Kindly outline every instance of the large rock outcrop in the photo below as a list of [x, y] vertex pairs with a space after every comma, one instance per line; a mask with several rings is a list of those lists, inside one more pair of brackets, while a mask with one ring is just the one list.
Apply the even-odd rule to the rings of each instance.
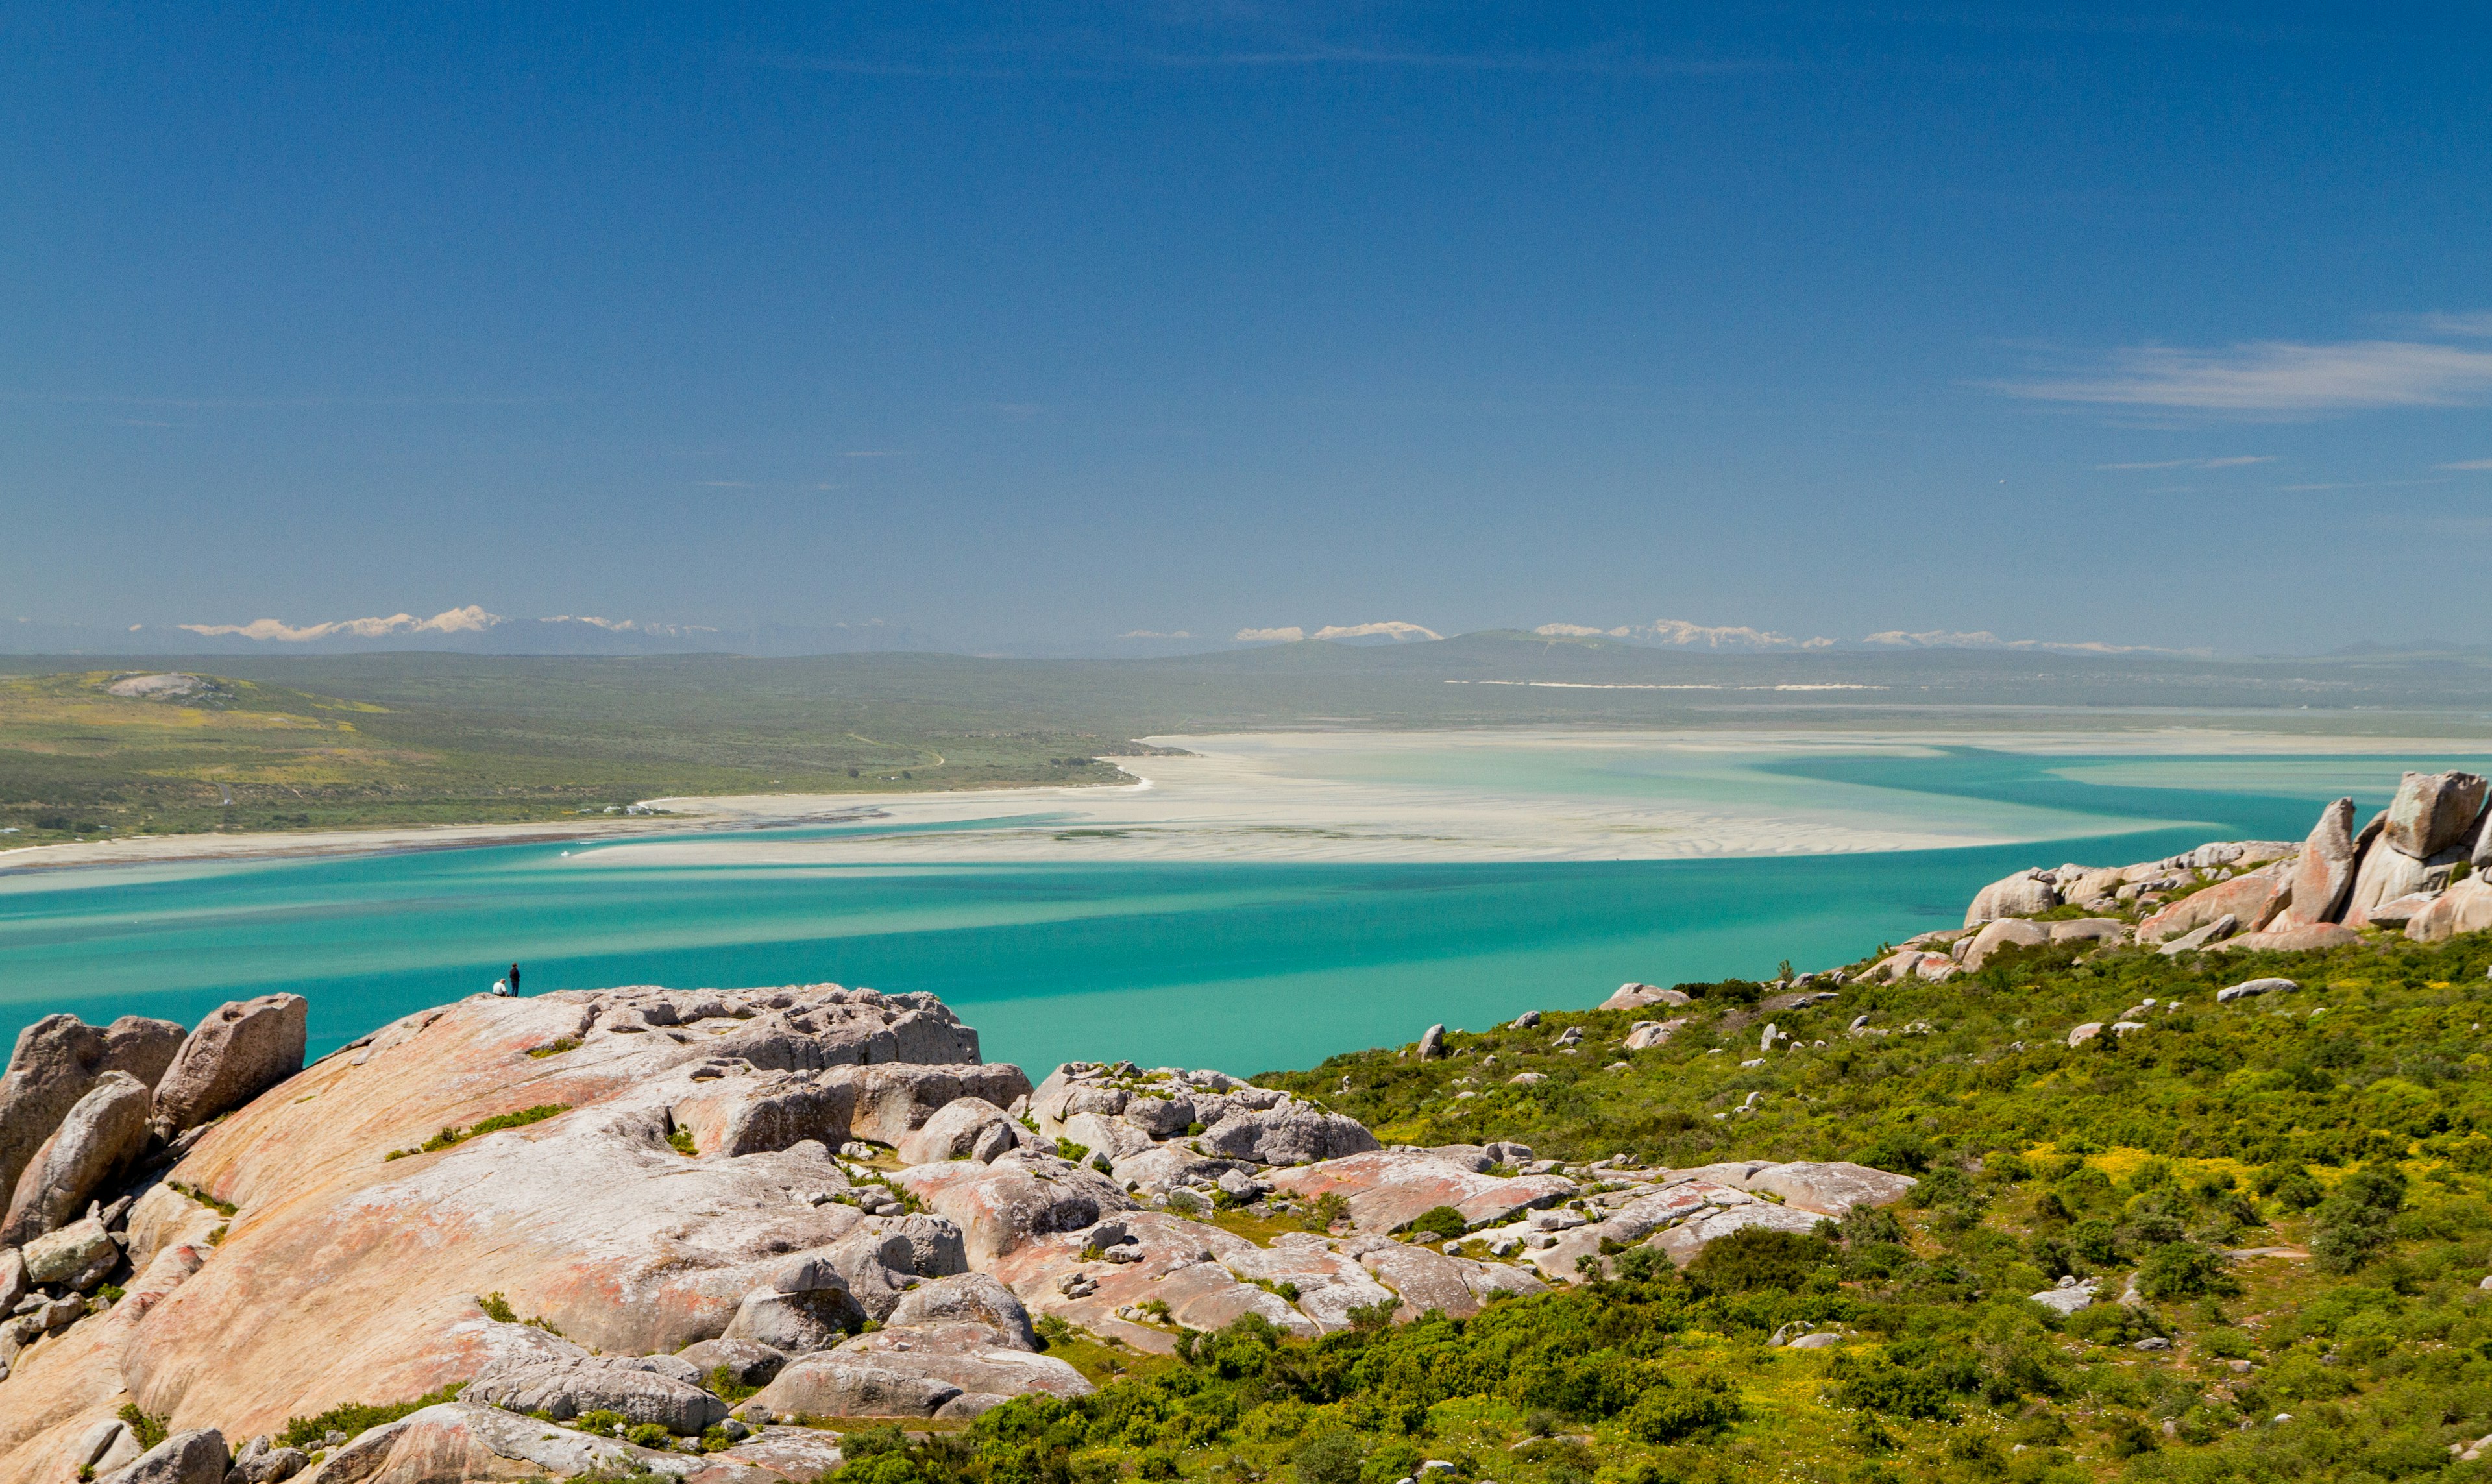
[[134, 1016], [121, 1017], [106, 1027], [87, 1026], [74, 1016], [62, 1014], [44, 1017], [18, 1033], [5, 1080], [0, 1080], [0, 1202], [13, 1192], [27, 1163], [73, 1108], [106, 1071], [126, 1072], [150, 1090], [158, 1084], [184, 1036], [178, 1024]]
[[2039, 870], [2028, 870], [1990, 884], [1978, 892], [1967, 911], [1964, 927], [1972, 928], [1998, 918], [2032, 916], [2058, 906], [2062, 900], [2053, 882]]
[[308, 1002], [300, 995], [282, 994], [227, 1003], [202, 1021], [186, 1039], [155, 1088], [155, 1124], [164, 1138], [241, 1108], [303, 1069], [308, 1033]]
[[[734, 1086], [762, 1087], [780, 1074], [850, 1082], [880, 1117], [905, 1122], [902, 1092], [858, 1084], [862, 1056], [910, 1048], [974, 1059], [975, 1036], [931, 999], [816, 987], [727, 993], [632, 990], [466, 1000], [411, 1016], [303, 1071], [199, 1132], [178, 1164], [128, 1212], [132, 1257], [149, 1261], [121, 1303], [21, 1354], [0, 1399], [0, 1484], [48, 1478], [84, 1431], [129, 1402], [182, 1428], [213, 1424], [246, 1437], [347, 1402], [417, 1398], [504, 1361], [589, 1348], [610, 1356], [660, 1356], [723, 1334], [748, 1297], [795, 1261], [833, 1255], [851, 1235], [898, 1230], [914, 1263], [913, 1217], [866, 1215], [848, 1176], [818, 1142], [728, 1154], [701, 1148], [672, 1111], [701, 1092], [731, 1116]], [[238, 1086], [202, 1060], [185, 1084], [210, 1088], [209, 1106]], [[488, 1317], [480, 1293], [565, 1334]], [[480, 1121], [506, 1113], [518, 1126], [473, 1135]], [[773, 1067], [722, 1054], [730, 1045], [755, 1052]], [[956, 1092], [973, 1059], [946, 1064]]]
[[71, 1222], [106, 1184], [128, 1171], [145, 1150], [150, 1133], [151, 1099], [147, 1087], [136, 1078], [125, 1072], [106, 1071], [73, 1108], [25, 1166], [0, 1227], [0, 1245], [23, 1245]]

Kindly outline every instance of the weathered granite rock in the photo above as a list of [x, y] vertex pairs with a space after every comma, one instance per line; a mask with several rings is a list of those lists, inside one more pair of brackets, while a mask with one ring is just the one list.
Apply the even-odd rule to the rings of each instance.
[[654, 1473], [683, 1478], [708, 1466], [700, 1457], [656, 1451], [462, 1400], [424, 1409], [391, 1424], [366, 1432], [338, 1449], [312, 1477], [315, 1484], [460, 1484], [463, 1481], [539, 1480], [600, 1472], [610, 1478]]
[[1374, 1151], [1380, 1147], [1371, 1133], [1356, 1121], [1292, 1100], [1265, 1111], [1237, 1110], [1207, 1129], [1199, 1143], [1205, 1152], [1270, 1165], [1296, 1165]]
[[2065, 1316], [2090, 1306], [2094, 1300], [2094, 1279], [2081, 1282], [2073, 1277], [2063, 1277], [2055, 1288], [2029, 1295], [2030, 1300]]
[[1790, 1207], [1839, 1217], [1856, 1205], [1887, 1205], [1902, 1200], [1917, 1182], [1914, 1177], [1883, 1171], [1847, 1161], [1824, 1163], [1797, 1162], [1771, 1166], [1751, 1175], [1744, 1188], [1779, 1196]]
[[2118, 944], [2128, 941], [2132, 935], [2128, 924], [2118, 919], [2096, 917], [2047, 923], [2050, 941], [2055, 944], [2076, 941], [2096, 941]]
[[1676, 1018], [1663, 1022], [1639, 1021], [1634, 1024], [1623, 1043], [1624, 1048], [1631, 1051], [1652, 1049], [1666, 1044], [1676, 1031], [1688, 1024], [1687, 1018]]
[[798, 1427], [768, 1426], [710, 1459], [714, 1466], [730, 1462], [756, 1471], [731, 1478], [715, 1478], [706, 1470], [699, 1476], [700, 1484], [769, 1484], [771, 1474], [795, 1484], [810, 1484], [842, 1466], [844, 1459], [837, 1433]]
[[[1231, 1258], [1261, 1250], [1245, 1239], [1202, 1224], [1160, 1212], [1138, 1211], [1115, 1217], [1114, 1231], [1055, 1232], [1034, 1237], [998, 1260], [990, 1270], [1035, 1313], [1053, 1314], [1095, 1332], [1160, 1354], [1172, 1351], [1174, 1341], [1169, 1330], [1130, 1321], [1120, 1313], [1155, 1299], [1166, 1305], [1172, 1323], [1199, 1330], [1216, 1330], [1246, 1313], [1256, 1313], [1288, 1332], [1313, 1338], [1320, 1326], [1277, 1294], [1242, 1282], [1223, 1263]], [[1112, 1262], [1083, 1257], [1105, 1233], [1126, 1237], [1114, 1246], [1130, 1250], [1131, 1261]]]
[[897, 1142], [900, 1158], [912, 1166], [966, 1157], [984, 1165], [1005, 1150], [1019, 1146], [1021, 1129], [1002, 1109], [981, 1097], [964, 1096], [945, 1105], [917, 1129]]
[[979, 1269], [991, 1268], [996, 1259], [1036, 1235], [1086, 1229], [1104, 1217], [1136, 1208], [1136, 1204], [1115, 1182], [1099, 1172], [1034, 1150], [1017, 1149], [986, 1165], [963, 1162], [914, 1166], [895, 1177], [910, 1194], [962, 1229], [968, 1264]]
[[1000, 1281], [986, 1273], [960, 1273], [919, 1285], [903, 1297], [886, 1322], [894, 1328], [969, 1321], [984, 1324], [1006, 1337], [1014, 1348], [1036, 1350], [1037, 1337], [1025, 1306]]
[[2441, 941], [2457, 935], [2492, 929], [2492, 881], [2478, 876], [2470, 876], [2451, 885], [2407, 922], [2405, 932], [2410, 939], [2419, 942]]
[[2438, 899], [2440, 891], [2426, 890], [2408, 893], [2369, 908], [2365, 913], [2365, 926], [2404, 929]]
[[211, 1428], [176, 1432], [120, 1470], [105, 1477], [113, 1484], [222, 1484], [229, 1462], [225, 1439], [218, 1430]]
[[2057, 907], [2062, 900], [2053, 885], [2039, 871], [2028, 870], [1990, 884], [1977, 893], [1968, 909], [1964, 926], [1971, 928], [1999, 918], [2030, 916]]
[[302, 1450], [288, 1446], [274, 1446], [266, 1434], [253, 1439], [233, 1459], [223, 1484], [279, 1484], [304, 1471], [310, 1465], [310, 1456]]
[[2284, 913], [2284, 926], [2303, 926], [2335, 921], [2352, 887], [2358, 860], [2353, 829], [2354, 806], [2352, 798], [2341, 798], [2327, 806], [2305, 841], [2293, 876], [2290, 904]]
[[1638, 1009], [1656, 1004], [1678, 1007], [1693, 1003], [1691, 997], [1681, 992], [1639, 983], [1629, 983], [1623, 985], [1597, 1008], [1602, 1010]]
[[2343, 946], [2360, 941], [2358, 932], [2336, 923], [2303, 924], [2281, 920], [2264, 932], [2234, 936], [2214, 946], [2220, 951], [2264, 950], [2286, 951], [2307, 951]]
[[932, 1417], [964, 1393], [960, 1385], [915, 1371], [836, 1351], [824, 1351], [798, 1358], [752, 1401], [774, 1413], [847, 1417]]
[[1312, 1200], [1334, 1192], [1345, 1196], [1355, 1227], [1378, 1233], [1395, 1231], [1439, 1205], [1452, 1206], [1474, 1226], [1507, 1219], [1517, 1211], [1560, 1202], [1576, 1193], [1576, 1183], [1557, 1175], [1532, 1175], [1499, 1179], [1418, 1151], [1379, 1150], [1270, 1173], [1274, 1188]]
[[[131, 1213], [133, 1235], [203, 1221], [229, 1228], [211, 1263], [125, 1323], [140, 1292], [42, 1349], [83, 1344], [87, 1330], [121, 1336], [105, 1387], [182, 1426], [207, 1421], [251, 1434], [357, 1399], [416, 1396], [461, 1381], [543, 1331], [486, 1320], [470, 1295], [499, 1291], [521, 1315], [542, 1316], [578, 1342], [610, 1354], [650, 1355], [723, 1334], [746, 1296], [795, 1260], [826, 1253], [869, 1221], [852, 1205], [805, 1202], [833, 1169], [816, 1150], [686, 1157], [667, 1143], [670, 1110], [710, 1078], [722, 1041], [775, 1014], [787, 1037], [806, 1003], [898, 1020], [919, 1012], [874, 995], [820, 988], [694, 995], [648, 990], [470, 998], [400, 1024], [397, 1035], [321, 1063], [203, 1131], [169, 1178], [242, 1209], [230, 1218], [155, 1189]], [[440, 1130], [536, 1105], [568, 1106], [561, 1115], [392, 1161]], [[0, 1416], [0, 1456], [49, 1445]], [[6, 1384], [44, 1381], [40, 1364]]]
[[[1069, 1398], [1088, 1395], [1094, 1387], [1069, 1363], [1010, 1342], [1010, 1335], [975, 1321], [953, 1321], [903, 1328], [896, 1326], [856, 1338], [826, 1354], [799, 1358], [773, 1385], [786, 1382], [782, 1398], [801, 1393], [811, 1378], [846, 1363], [860, 1363], [947, 1383], [966, 1394], [1005, 1398], [1040, 1393]], [[755, 1399], [771, 1406], [766, 1396]]]
[[27, 1162], [104, 1071], [125, 1071], [151, 1088], [160, 1080], [172, 1053], [165, 1043], [180, 1044], [180, 1026], [130, 1015], [104, 1028], [87, 1026], [73, 1015], [47, 1015], [19, 1032], [5, 1079], [0, 1079], [0, 1203], [14, 1192]]
[[2432, 774], [2406, 772], [2387, 812], [2382, 839], [2394, 851], [2416, 859], [2427, 858], [2461, 843], [2481, 815], [2487, 791], [2487, 779], [2471, 773], [2453, 771]]
[[2095, 1022], [2082, 1023], [2071, 1028], [2066, 1037], [2066, 1045], [2072, 1049], [2099, 1035], [2104, 1027], [2103, 1023]]
[[1675, 1262], [1684, 1266], [1713, 1241], [1740, 1230], [1755, 1228], [1809, 1234], [1824, 1218], [1821, 1214], [1760, 1202], [1748, 1204], [1706, 1210], [1649, 1239], [1649, 1244], [1663, 1251]]
[[108, 1071], [102, 1073], [25, 1166], [0, 1229], [0, 1245], [22, 1245], [68, 1223], [98, 1194], [134, 1165], [145, 1149], [149, 1136], [150, 1095], [143, 1083], [126, 1072]]
[[2050, 942], [2050, 931], [2047, 925], [2010, 917], [2001, 917], [1986, 922], [1971, 939], [1960, 961], [1968, 971], [1978, 971], [1993, 954], [2006, 946], [2038, 946]]
[[964, 1098], [980, 1098], [1001, 1110], [1033, 1094], [1027, 1076], [1016, 1064], [998, 1063], [948, 1066], [920, 1066], [905, 1064], [877, 1065], [839, 1075], [854, 1083], [857, 1095], [851, 1126], [853, 1137], [896, 1146], [946, 1106]]
[[0, 1316], [10, 1315], [30, 1288], [26, 1261], [21, 1251], [15, 1249], [0, 1249]]
[[1398, 1309], [1400, 1300], [1365, 1265], [1318, 1233], [1285, 1233], [1268, 1248], [1251, 1248], [1223, 1255], [1224, 1265], [1239, 1278], [1276, 1286], [1288, 1283], [1296, 1290], [1295, 1307], [1325, 1331], [1337, 1331], [1350, 1327], [1352, 1310], [1380, 1305]]
[[562, 1421], [591, 1410], [615, 1410], [636, 1423], [657, 1423], [679, 1435], [697, 1435], [727, 1417], [727, 1404], [704, 1389], [652, 1370], [644, 1357], [582, 1355], [569, 1358], [517, 1360], [488, 1366], [461, 1394], [461, 1399], [523, 1412], [542, 1412]]
[[2426, 888], [2434, 872], [2427, 862], [2388, 846], [2384, 837], [2382, 844], [2364, 852], [2340, 918], [2345, 926], [2358, 928], [2371, 921], [2373, 910], [2386, 903]]
[[674, 1356], [704, 1376], [725, 1366], [727, 1379], [740, 1386], [766, 1386], [787, 1362], [786, 1352], [748, 1340], [699, 1340], [676, 1351]]
[[2226, 916], [2234, 917], [2238, 931], [2259, 931], [2291, 905], [2292, 877], [2271, 868], [2263, 869], [2200, 890], [2164, 907], [2138, 923], [2135, 940], [2142, 945], [2162, 943]]
[[[697, 1082], [669, 1110], [673, 1123], [689, 1133], [701, 1153], [728, 1157], [786, 1150], [807, 1141], [833, 1146], [848, 1139], [858, 1092], [853, 1082], [811, 1072], [767, 1072], [740, 1062], [723, 1060], [716, 1064], [721, 1075]], [[824, 1172], [825, 1188], [845, 1189], [846, 1181], [835, 1169]]]
[[30, 1284], [65, 1288], [81, 1293], [93, 1290], [123, 1262], [123, 1249], [99, 1219], [90, 1217], [74, 1222], [28, 1242], [23, 1251], [23, 1268]]
[[1420, 1039], [1416, 1053], [1418, 1059], [1424, 1060], [1439, 1058], [1444, 1055], [1444, 1042], [1445, 1026], [1440, 1023], [1429, 1026]]
[[[763, 1346], [791, 1355], [827, 1349], [861, 1329], [869, 1316], [833, 1256], [824, 1255], [788, 1263], [767, 1285], [746, 1293], [721, 1338]], [[856, 1265], [858, 1254], [848, 1253], [848, 1265]]]
[[1396, 1321], [1409, 1321], [1432, 1310], [1459, 1320], [1478, 1313], [1495, 1293], [1505, 1292], [1519, 1295], [1546, 1291], [1547, 1286], [1539, 1278], [1520, 1268], [1501, 1263], [1484, 1263], [1448, 1255], [1427, 1246], [1380, 1237], [1355, 1237], [1339, 1244], [1339, 1251], [1353, 1258], [1400, 1299]]
[[2176, 957], [2182, 953], [2202, 949], [2231, 935], [2238, 924], [2232, 913], [2222, 913], [2212, 920], [2168, 940], [2156, 951], [2167, 957]]
[[155, 1125], [165, 1138], [240, 1108], [302, 1070], [307, 1040], [307, 1000], [296, 994], [274, 994], [224, 1004], [194, 1027], [155, 1089]]

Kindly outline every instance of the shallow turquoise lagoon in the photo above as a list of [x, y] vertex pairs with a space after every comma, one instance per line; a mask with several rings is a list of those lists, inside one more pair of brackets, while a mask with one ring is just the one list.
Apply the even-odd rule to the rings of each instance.
[[938, 994], [983, 1030], [988, 1054], [1042, 1068], [1075, 1055], [1216, 1066], [1238, 1073], [1310, 1064], [1338, 1050], [1410, 1040], [1431, 1022], [1479, 1027], [1527, 1008], [1587, 1007], [1625, 980], [1676, 982], [1830, 965], [1930, 927], [1954, 926], [1976, 887], [2023, 865], [2143, 860], [2220, 838], [2299, 838], [2324, 800], [2352, 791], [2366, 809], [2384, 804], [2400, 766], [2466, 766], [2467, 757], [2051, 757], [1954, 749], [1931, 757], [1812, 757], [1758, 767], [1908, 794], [2052, 810], [2118, 831], [1946, 851], [1512, 865], [1204, 864], [574, 868], [554, 846], [524, 846], [296, 863], [229, 863], [0, 875], [0, 1037], [53, 1010], [99, 1020], [133, 1011], [190, 1022], [226, 998], [283, 990], [311, 997], [314, 1054], [410, 1010], [482, 990], [515, 958], [529, 992], [632, 983], [725, 986], [821, 981]]

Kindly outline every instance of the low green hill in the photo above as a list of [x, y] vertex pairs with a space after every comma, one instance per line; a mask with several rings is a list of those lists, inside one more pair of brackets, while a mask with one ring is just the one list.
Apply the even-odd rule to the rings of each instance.
[[[1682, 1166], [1740, 1157], [1857, 1160], [1918, 1174], [1903, 1206], [1859, 1212], [1811, 1237], [1751, 1232], [1714, 1244], [1684, 1273], [1642, 1249], [1612, 1256], [1613, 1277], [1445, 1319], [1291, 1342], [1252, 1321], [1192, 1341], [1176, 1364], [1068, 1343], [1110, 1385], [1083, 1401], [1019, 1400], [951, 1437], [854, 1434], [843, 1484], [1013, 1484], [1118, 1477], [1388, 1484], [1415, 1475], [1455, 1484], [1657, 1484], [1664, 1480], [2351, 1480], [2478, 1477], [2492, 1467], [2455, 1456], [2492, 1428], [2492, 941], [2482, 935], [2426, 947], [2392, 937], [2326, 954], [2163, 957], [2148, 949], [2013, 951], [1952, 982], [1855, 986], [1810, 1009], [1765, 1011], [1760, 984], [1690, 985], [1687, 1010], [1550, 1014], [1532, 1028], [1453, 1033], [1444, 1061], [1384, 1048], [1258, 1080], [1320, 1097], [1402, 1143], [1516, 1140], [1573, 1162], [1622, 1153]], [[2064, 1276], [2098, 1280], [2100, 1300], [2065, 1318], [2028, 1299]], [[1666, 1046], [1629, 1053], [1618, 1046], [1637, 1018], [1688, 1017]], [[1796, 1351], [1769, 1341], [1799, 1322], [1846, 1336], [1831, 1348]], [[2219, 988], [2269, 974], [2300, 988], [2218, 1005]], [[2067, 1045], [2071, 1028], [2134, 1011], [2137, 1028]], [[1785, 1051], [1758, 1050], [1767, 1021], [1795, 1038]], [[1553, 1044], [1571, 1025], [1584, 1032], [1571, 1055]]]

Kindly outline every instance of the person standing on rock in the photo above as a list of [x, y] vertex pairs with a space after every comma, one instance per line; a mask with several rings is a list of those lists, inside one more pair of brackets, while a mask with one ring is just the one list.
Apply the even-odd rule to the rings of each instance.
[[513, 963], [510, 966], [507, 981], [511, 994], [516, 995], [519, 993], [520, 969], [519, 964]]

